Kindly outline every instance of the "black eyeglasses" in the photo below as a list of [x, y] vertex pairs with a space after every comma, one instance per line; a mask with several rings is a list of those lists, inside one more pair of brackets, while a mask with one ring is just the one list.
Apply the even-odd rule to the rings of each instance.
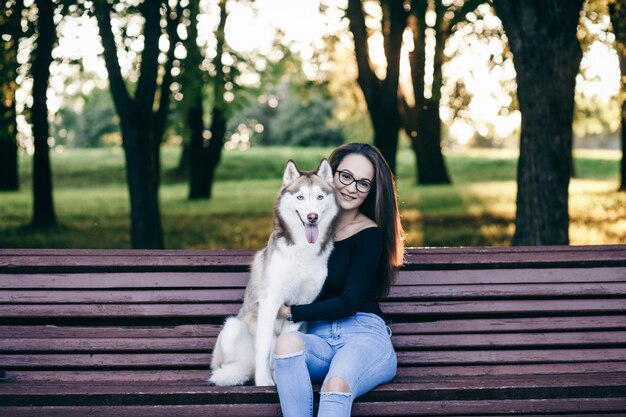
[[343, 184], [347, 186], [356, 181], [356, 188], [358, 192], [366, 193], [370, 191], [372, 185], [370, 180], [364, 179], [358, 179], [360, 180], [355, 179], [353, 175], [349, 172], [344, 170], [337, 170], [339, 181]]

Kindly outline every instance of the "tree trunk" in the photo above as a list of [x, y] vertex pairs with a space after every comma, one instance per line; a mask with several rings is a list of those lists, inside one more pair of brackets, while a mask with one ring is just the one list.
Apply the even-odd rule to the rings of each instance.
[[[215, 68], [215, 75], [213, 79], [214, 103], [211, 121], [210, 138], [204, 139], [204, 130], [202, 98], [202, 86], [188, 93], [191, 97], [192, 102], [187, 111], [187, 121], [191, 136], [190, 153], [190, 184], [189, 199], [206, 199], [211, 198], [216, 169], [221, 158], [227, 122], [226, 113], [227, 104], [224, 99], [225, 85], [226, 81], [222, 58], [225, 46], [225, 26], [227, 17], [226, 6], [226, 0], [220, 0], [220, 19], [216, 33], [217, 42], [216, 55], [213, 61]], [[189, 46], [188, 58], [190, 62], [187, 70], [194, 70], [191, 74], [196, 73], [196, 79], [202, 79], [198, 65], [202, 58], [194, 40]], [[192, 6], [190, 16], [194, 27], [189, 30], [190, 39], [195, 40], [195, 24], [197, 12], [197, 0]], [[192, 82], [188, 76], [188, 82]]]
[[50, 66], [52, 62], [52, 52], [56, 37], [54, 18], [54, 6], [52, 2], [45, 0], [38, 0], [36, 3], [38, 10], [37, 24], [38, 34], [37, 45], [35, 50], [32, 69], [33, 83], [32, 94], [33, 98], [32, 113], [32, 121], [34, 141], [33, 178], [33, 215], [31, 224], [36, 227], [50, 227], [56, 225], [56, 218], [53, 201], [52, 186], [52, 179], [48, 140], [49, 132], [47, 97], [47, 91], [50, 74]]
[[393, 0], [381, 1], [381, 5], [383, 12], [383, 20], [382, 24], [387, 67], [385, 79], [381, 81], [376, 76], [370, 64], [367, 42], [368, 38], [364, 14], [360, 0], [348, 0], [347, 15], [350, 21], [349, 25], [354, 39], [358, 73], [358, 83], [364, 95], [374, 130], [374, 145], [379, 148], [391, 169], [395, 174], [399, 130], [401, 126], [398, 91], [399, 81], [400, 55], [402, 43], [402, 37], [407, 20], [407, 13], [402, 2]]
[[581, 48], [576, 36], [578, 22], [583, 0], [563, 0], [547, 2], [536, 1], [520, 3], [516, 0], [495, 0], [496, 11], [503, 23], [513, 55], [517, 77], [519, 106], [522, 116], [519, 160], [517, 178], [518, 185], [514, 245], [537, 245], [568, 244], [568, 190], [572, 160], [572, 129], [575, 81], [582, 55]]
[[[23, 0], [18, 0], [13, 5], [3, 2], [0, 7], [2, 11], [2, 27], [0, 34], [11, 38], [4, 42], [3, 54], [3, 63], [0, 68], [0, 191], [15, 191], [19, 189], [18, 157], [16, 107], [17, 73], [19, 66], [17, 59], [19, 40], [21, 33], [21, 16], [23, 8]], [[11, 7], [10, 12], [6, 7]]]
[[626, 2], [622, 1], [609, 2], [609, 13], [612, 27], [615, 38], [615, 48], [618, 56], [621, 76], [620, 81], [620, 90], [619, 99], [621, 103], [621, 127], [620, 140], [622, 155], [620, 166], [620, 182], [619, 191], [626, 191]]
[[[160, 1], [151, 1], [142, 3], [140, 9], [145, 19], [144, 34], [144, 48], [141, 61], [140, 75], [137, 85], [134, 98], [130, 97], [122, 76], [117, 54], [117, 49], [111, 27], [110, 15], [111, 7], [106, 0], [94, 1], [94, 12], [97, 18], [113, 100], [120, 118], [125, 154], [127, 179], [129, 188], [131, 216], [131, 235], [132, 247], [136, 249], [159, 249], [164, 247], [160, 216], [158, 192], [159, 178], [159, 145], [161, 138], [157, 136], [157, 125], [154, 121], [153, 109], [157, 87], [158, 59], [159, 54], [158, 41], [161, 34], [160, 19]], [[165, 117], [166, 113], [158, 116]]]
[[433, 65], [433, 81], [431, 98], [425, 100], [423, 114], [419, 121], [418, 134], [417, 139], [421, 140], [420, 154], [418, 158], [418, 172], [420, 184], [450, 184], [450, 180], [442, 153], [441, 144], [442, 139], [440, 114], [441, 90], [443, 83], [442, 67], [444, 62], [444, 47], [449, 34], [442, 29], [444, 11], [438, 6], [437, 28], [435, 50]]
[[[621, 117], [620, 132], [621, 144], [622, 156], [620, 164], [620, 182], [619, 191], [626, 191], [626, 101], [623, 100], [621, 108]], [[622, 73], [622, 79], [623, 81], [626, 74]], [[622, 94], [626, 94], [626, 90], [622, 89]]]

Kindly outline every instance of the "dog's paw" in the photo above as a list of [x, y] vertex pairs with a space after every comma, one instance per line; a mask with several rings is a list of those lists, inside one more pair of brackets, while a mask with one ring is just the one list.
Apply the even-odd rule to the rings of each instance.
[[255, 385], [258, 386], [275, 386], [275, 385], [274, 381], [270, 378], [255, 378]]
[[255, 385], [258, 386], [274, 386], [275, 384], [270, 372], [265, 370], [258, 370], [258, 368], [256, 373], [255, 371]]

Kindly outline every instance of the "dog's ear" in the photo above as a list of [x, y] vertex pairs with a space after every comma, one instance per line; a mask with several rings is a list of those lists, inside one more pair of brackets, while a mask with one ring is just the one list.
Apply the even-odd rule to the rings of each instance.
[[332, 169], [327, 159], [322, 159], [318, 167], [316, 174], [330, 184], [333, 184], [333, 176]]
[[283, 187], [284, 187], [290, 184], [294, 181], [301, 176], [301, 173], [293, 160], [289, 160], [286, 166], [283, 177]]

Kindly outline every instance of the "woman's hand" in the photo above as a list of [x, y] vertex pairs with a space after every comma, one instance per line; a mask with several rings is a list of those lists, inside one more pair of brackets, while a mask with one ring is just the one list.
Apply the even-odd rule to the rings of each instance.
[[277, 317], [279, 319], [285, 319], [289, 316], [291, 315], [291, 311], [290, 307], [286, 306], [287, 305], [282, 305], [279, 309]]

